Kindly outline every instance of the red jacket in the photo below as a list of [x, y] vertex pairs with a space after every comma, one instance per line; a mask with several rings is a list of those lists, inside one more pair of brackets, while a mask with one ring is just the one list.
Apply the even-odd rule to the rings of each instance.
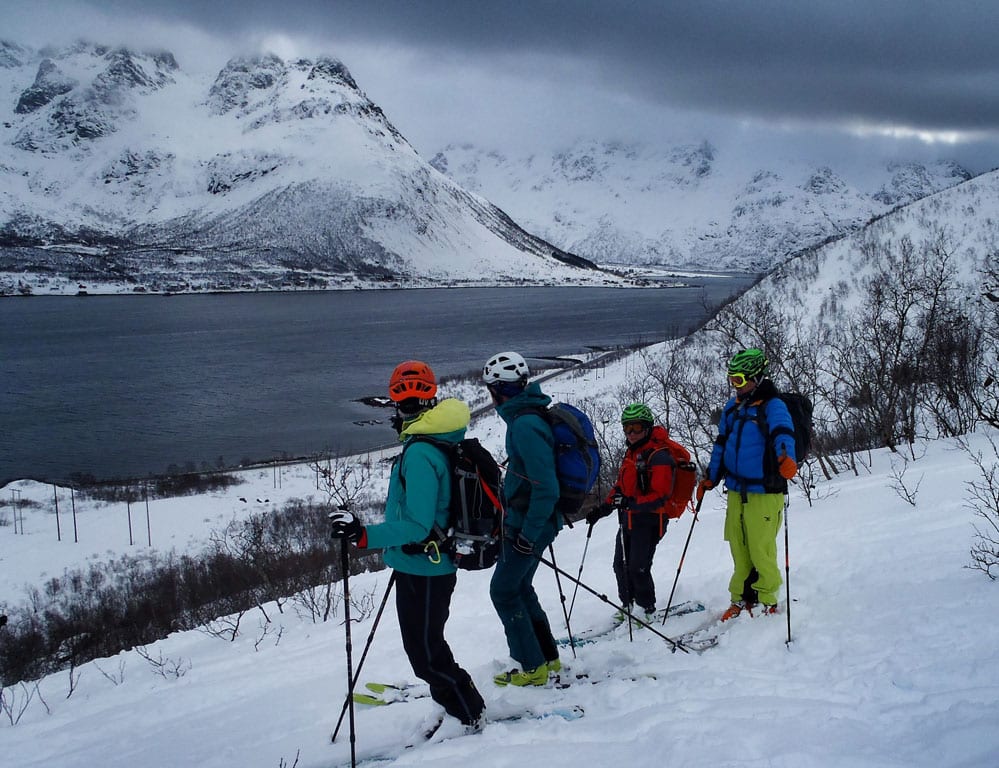
[[636, 517], [658, 516], [660, 536], [665, 531], [666, 521], [673, 509], [667, 503], [673, 492], [675, 462], [667, 446], [668, 434], [663, 426], [654, 426], [649, 437], [636, 445], [629, 445], [622, 460], [615, 485], [606, 499], [606, 503], [612, 503], [615, 496], [619, 494], [629, 499], [626, 508], [622, 506], [621, 519], [629, 530], [633, 528]]

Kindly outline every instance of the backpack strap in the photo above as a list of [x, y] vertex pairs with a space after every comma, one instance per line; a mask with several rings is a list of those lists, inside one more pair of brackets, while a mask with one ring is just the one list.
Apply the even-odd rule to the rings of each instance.
[[534, 406], [526, 406], [515, 413], [512, 419], [516, 419], [523, 415], [531, 414], [535, 414], [542, 418], [550, 427], [552, 423], [551, 417], [546, 408], [536, 405]]
[[772, 401], [779, 398], [779, 393], [774, 392], [760, 402], [756, 410], [756, 421], [764, 438], [763, 467], [763, 482], [764, 490], [769, 493], [780, 493], [784, 494], [788, 493], [787, 482], [778, 472], [776, 450], [774, 446], [774, 438], [780, 434], [790, 434], [793, 440], [794, 435], [793, 430], [789, 430], [785, 427], [779, 427], [771, 432], [767, 416], [767, 408]]

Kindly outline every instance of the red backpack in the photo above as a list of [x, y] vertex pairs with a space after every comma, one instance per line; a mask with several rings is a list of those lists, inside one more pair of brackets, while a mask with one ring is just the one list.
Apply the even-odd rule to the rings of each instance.
[[693, 496], [697, 480], [697, 469], [695, 464], [691, 462], [689, 451], [681, 445], [667, 437], [665, 446], [658, 450], [668, 450], [673, 460], [673, 488], [671, 496], [666, 503], [667, 515], [670, 519], [679, 518], [690, 503]]

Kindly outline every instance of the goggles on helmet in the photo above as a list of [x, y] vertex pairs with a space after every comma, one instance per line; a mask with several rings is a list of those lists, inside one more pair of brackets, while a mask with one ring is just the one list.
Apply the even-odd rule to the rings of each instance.
[[728, 375], [728, 381], [733, 388], [740, 388], [746, 385], [751, 379], [746, 377], [743, 373], [730, 373]]

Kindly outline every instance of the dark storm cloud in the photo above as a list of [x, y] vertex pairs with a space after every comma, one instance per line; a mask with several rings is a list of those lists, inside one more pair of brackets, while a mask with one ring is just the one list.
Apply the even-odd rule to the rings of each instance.
[[999, 2], [893, 0], [648, 0], [588, 2], [561, 0], [437, 0], [326, 0], [311, 2], [268, 0], [173, 0], [153, 4], [145, 0], [0, 0], [14, 9], [4, 18], [15, 31], [32, 28], [45, 39], [65, 20], [65, 31], [111, 43], [115, 32], [126, 43], [149, 40], [153, 29], [173, 30], [161, 44], [189, 60], [230, 55], [246, 45], [277, 47], [279, 55], [335, 55], [343, 59], [363, 88], [423, 152], [456, 140], [480, 141], [569, 137], [573, 131], [598, 137], [612, 130], [653, 135], [684, 120], [713, 120], [731, 130], [753, 129], [840, 132], [943, 139], [980, 142], [989, 168], [999, 130], [999, 46], [993, 39], [999, 26]]
[[[199, 25], [221, 34], [262, 29], [410, 48], [460, 57], [488, 70], [492, 56], [506, 65], [519, 55], [538, 61], [568, 56], [588, 64], [586, 76], [599, 78], [603, 86], [614, 84], [636, 97], [668, 105], [770, 118], [863, 120], [929, 130], [990, 130], [999, 128], [999, 45], [994, 41], [999, 23], [999, 3], [826, 0], [656, 2], [478, 1], [332, 0], [325, 2], [222, 1], [176, 0], [155, 6], [157, 14]], [[132, 0], [105, 0], [100, 6], [122, 12], [149, 12], [149, 3]]]

